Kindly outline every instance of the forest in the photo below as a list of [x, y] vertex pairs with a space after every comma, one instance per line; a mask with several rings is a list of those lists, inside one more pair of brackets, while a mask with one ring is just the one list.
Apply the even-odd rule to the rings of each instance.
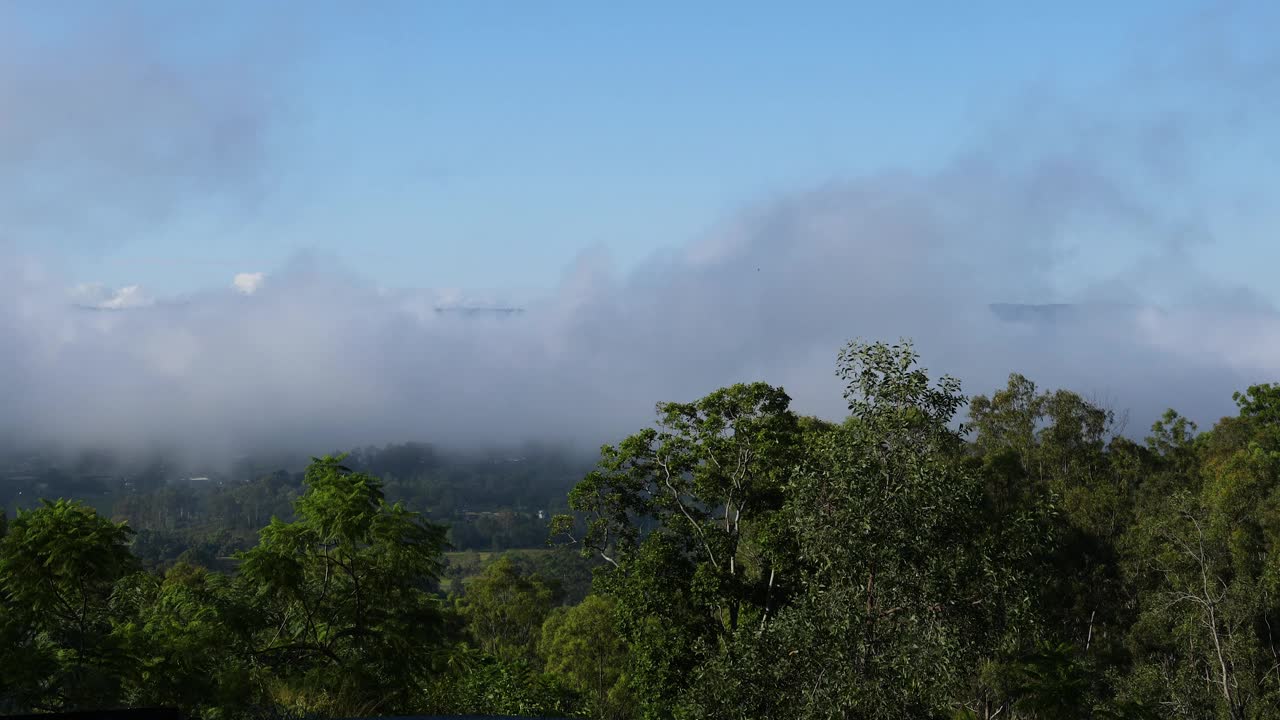
[[171, 706], [194, 718], [344, 718], [421, 714], [656, 720], [697, 718], [1125, 719], [1262, 720], [1280, 715], [1280, 386], [1243, 387], [1234, 397], [1238, 411], [1204, 430], [1171, 409], [1138, 439], [1115, 412], [1066, 389], [1045, 390], [1018, 373], [989, 395], [965, 396], [956, 378], [930, 375], [906, 340], [895, 343], [853, 341], [837, 357], [849, 415], [839, 423], [798, 414], [784, 389], [763, 383], [734, 384], [694, 400], [658, 403], [653, 423], [607, 446], [586, 466], [550, 452], [521, 459], [523, 481], [504, 484], [487, 475], [495, 460], [445, 458], [426, 446], [320, 455], [301, 474], [272, 473], [248, 482], [177, 488], [167, 485], [91, 499], [55, 493], [0, 517], [0, 713]]
[[[0, 506], [15, 510], [38, 505], [41, 497], [77, 497], [113, 519], [126, 520], [135, 531], [134, 552], [150, 567], [173, 562], [185, 552], [226, 557], [255, 543], [259, 529], [273, 517], [290, 518], [303, 485], [305, 463], [290, 457], [244, 456], [214, 469], [160, 452], [133, 455], [98, 449], [67, 453], [0, 455]], [[421, 510], [426, 518], [448, 524], [450, 545], [459, 550], [491, 551], [542, 546], [546, 539], [545, 515], [566, 509], [566, 493], [593, 463], [588, 454], [534, 445], [476, 451], [443, 450], [427, 443], [403, 443], [377, 447], [362, 447], [345, 453], [347, 467], [380, 477], [386, 497]]]

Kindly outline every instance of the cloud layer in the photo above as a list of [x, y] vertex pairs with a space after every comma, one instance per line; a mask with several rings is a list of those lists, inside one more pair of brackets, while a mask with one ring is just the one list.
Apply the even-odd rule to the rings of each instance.
[[[230, 453], [273, 446], [299, 450], [415, 438], [468, 444], [536, 439], [599, 443], [644, 424], [658, 399], [690, 399], [731, 382], [761, 379], [786, 386], [800, 410], [838, 418], [842, 406], [832, 368], [836, 351], [847, 339], [914, 337], [931, 369], [960, 376], [970, 392], [989, 392], [1015, 369], [1048, 386], [1068, 386], [1125, 411], [1142, 427], [1169, 404], [1205, 423], [1230, 410], [1230, 392], [1280, 372], [1280, 315], [1253, 307], [1159, 309], [1144, 304], [1087, 304], [1053, 323], [1020, 323], [999, 319], [987, 305], [1022, 290], [1033, 271], [1002, 253], [969, 254], [954, 239], [972, 236], [966, 220], [951, 219], [969, 193], [948, 194], [949, 178], [904, 180], [872, 179], [781, 199], [730, 224], [716, 237], [656, 258], [633, 272], [618, 274], [599, 256], [585, 255], [569, 268], [560, 286], [513, 315], [440, 313], [436, 308], [459, 299], [440, 293], [382, 290], [336, 265], [303, 258], [243, 292], [248, 284], [142, 305], [134, 288], [105, 295], [98, 312], [71, 304], [57, 277], [24, 260], [0, 305], [0, 332], [6, 340], [1, 387], [5, 431], [31, 441], [56, 439], [127, 447], [196, 445]], [[1017, 182], [984, 190], [1020, 205]]]
[[[267, 273], [242, 273], [220, 288], [177, 298], [152, 298], [144, 288], [79, 288], [74, 294], [50, 257], [0, 246], [0, 434], [19, 443], [193, 448], [217, 456], [272, 448], [311, 452], [340, 446], [411, 439], [464, 444], [508, 443], [534, 439], [599, 444], [648, 423], [655, 401], [693, 398], [734, 381], [764, 380], [785, 386], [801, 411], [838, 418], [844, 409], [833, 361], [848, 339], [915, 339], [929, 369], [959, 376], [969, 393], [990, 392], [1015, 370], [1048, 387], [1066, 386], [1128, 413], [1138, 434], [1166, 407], [1174, 406], [1206, 425], [1231, 410], [1231, 391], [1280, 377], [1280, 318], [1261, 291], [1216, 280], [1196, 268], [1196, 253], [1234, 240], [1219, 236], [1220, 219], [1233, 211], [1198, 197], [1199, 157], [1224, 126], [1244, 130], [1258, 64], [1250, 60], [1197, 80], [1177, 70], [1161, 76], [1174, 90], [1194, 81], [1234, 88], [1216, 108], [1191, 110], [1158, 102], [1116, 119], [1104, 108], [1042, 99], [1014, 110], [972, 149], [928, 172], [889, 171], [803, 189], [744, 210], [709, 234], [659, 253], [635, 268], [618, 270], [600, 253], [585, 252], [567, 266], [559, 286], [524, 303], [524, 313], [496, 315], [437, 312], [438, 307], [468, 300], [453, 293], [381, 288], [326, 258], [304, 257]], [[46, 214], [63, 215], [99, 201], [124, 214], [132, 228], [159, 221], [151, 202], [180, 209], [187, 195], [155, 181], [179, 174], [236, 191], [239, 168], [251, 166], [256, 111], [241, 98], [193, 102], [179, 75], [141, 72], [146, 63], [115, 71], [105, 83], [78, 80], [32, 115], [0, 126], [0, 149], [23, 147], [15, 165], [76, 183]], [[1052, 323], [1012, 323], [991, 312], [990, 302], [1077, 302], [1077, 310]], [[50, 198], [33, 196], [0, 205], [0, 215], [14, 232], [40, 232], [44, 222], [31, 214]], [[85, 171], [63, 176], [52, 149], [73, 140]], [[0, 61], [0, 106], [28, 83]], [[99, 130], [83, 119], [125, 104], [135, 109]], [[151, 122], [170, 140], [136, 157]], [[84, 121], [43, 122], [52, 113]]]

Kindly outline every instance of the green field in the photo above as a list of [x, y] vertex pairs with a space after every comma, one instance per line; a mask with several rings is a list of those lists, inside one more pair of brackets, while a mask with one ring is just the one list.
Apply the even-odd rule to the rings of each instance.
[[478, 558], [481, 563], [486, 563], [495, 557], [506, 554], [516, 557], [537, 557], [554, 551], [554, 548], [524, 548], [520, 549], [512, 549], [501, 551], [450, 551], [444, 553], [445, 560], [450, 563], [464, 562], [469, 558]]

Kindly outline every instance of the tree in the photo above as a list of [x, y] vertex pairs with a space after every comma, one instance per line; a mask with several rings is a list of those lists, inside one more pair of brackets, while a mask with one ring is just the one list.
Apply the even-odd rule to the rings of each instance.
[[136, 575], [118, 589], [119, 602], [129, 608], [129, 621], [121, 626], [119, 634], [130, 655], [138, 659], [140, 667], [127, 678], [126, 697], [131, 705], [150, 707], [178, 707], [198, 717], [204, 714], [248, 709], [268, 702], [254, 682], [253, 643], [254, 609], [238, 596], [232, 579], [199, 567], [179, 563], [162, 575]]
[[594, 717], [604, 720], [623, 720], [631, 717], [634, 701], [630, 698], [624, 675], [628, 650], [618, 631], [614, 615], [616, 602], [599, 595], [589, 595], [579, 604], [569, 608], [557, 608], [546, 621], [542, 630], [541, 650], [546, 660], [547, 671], [565, 679], [569, 685], [585, 697]]
[[464, 647], [451, 652], [451, 663], [446, 671], [432, 679], [426, 689], [425, 705], [434, 713], [451, 716], [564, 717], [584, 717], [576, 694], [559, 677], [539, 672], [527, 661], [507, 662]]
[[1025, 563], [1039, 551], [1036, 517], [1012, 518], [999, 535], [977, 522], [984, 499], [982, 479], [962, 462], [963, 438], [950, 424], [963, 402], [957, 382], [946, 376], [934, 384], [920, 367], [910, 343], [898, 345], [851, 343], [840, 356], [839, 375], [846, 380], [851, 419], [841, 427], [818, 433], [806, 447], [805, 457], [787, 486], [786, 521], [796, 532], [799, 593], [769, 623], [738, 635], [733, 652], [719, 654], [697, 670], [695, 686], [686, 695], [679, 716], [692, 718], [829, 717], [923, 718], [946, 716], [963, 698], [970, 677], [983, 659], [1010, 643], [1028, 609], [1031, 577]]
[[119, 619], [113, 598], [117, 583], [140, 569], [128, 548], [130, 529], [99, 516], [93, 509], [74, 501], [57, 500], [26, 511], [20, 510], [0, 543], [0, 663], [0, 690], [17, 707], [46, 711], [109, 708], [121, 700], [121, 679], [129, 670], [130, 660], [123, 651], [115, 631]]
[[465, 583], [465, 594], [458, 600], [459, 613], [466, 619], [469, 632], [481, 650], [505, 661], [535, 660], [543, 622], [551, 610], [553, 598], [552, 590], [537, 577], [523, 575], [510, 557], [504, 556], [489, 564], [482, 574]]
[[701, 658], [723, 650], [740, 628], [760, 626], [781, 604], [795, 580], [788, 530], [780, 517], [784, 484], [798, 456], [801, 432], [784, 390], [760, 383], [722, 388], [693, 403], [660, 403], [657, 427], [640, 431], [615, 446], [604, 446], [599, 466], [570, 492], [570, 507], [587, 518], [586, 534], [576, 537], [571, 516], [557, 517], [552, 529], [612, 565], [600, 578], [602, 592], [619, 602], [619, 628], [632, 649], [631, 680], [647, 717], [665, 717]]
[[[1224, 419], [1193, 444], [1201, 455], [1201, 481], [1177, 492], [1143, 514], [1133, 530], [1128, 549], [1134, 579], [1145, 591], [1141, 597], [1141, 613], [1130, 634], [1141, 672], [1156, 679], [1145, 691], [1185, 716], [1218, 716], [1233, 720], [1280, 716], [1280, 678], [1275, 673], [1280, 652], [1280, 570], [1275, 561], [1280, 555], [1280, 389], [1264, 384], [1235, 395], [1240, 416]], [[1177, 424], [1158, 424], [1151, 443], [1180, 465], [1190, 443]]]
[[1031, 506], [1038, 502], [1053, 502], [1053, 546], [1043, 556], [1040, 608], [1056, 642], [1077, 647], [1090, 656], [1122, 654], [1123, 627], [1131, 620], [1126, 606], [1117, 546], [1132, 521], [1133, 506], [1149, 464], [1140, 448], [1116, 434], [1115, 414], [1065, 389], [1042, 393], [1024, 375], [1012, 374], [1005, 388], [988, 396], [975, 396], [970, 403], [970, 428], [974, 435], [972, 452], [984, 465], [989, 496], [997, 512]]
[[341, 464], [341, 456], [314, 459], [304, 476], [305, 491], [295, 504], [296, 521], [288, 523], [275, 519], [261, 532], [259, 545], [241, 555], [240, 578], [260, 607], [261, 626], [253, 656], [316, 697], [312, 708], [329, 712], [380, 711], [407, 705], [417, 684], [430, 669], [431, 657], [441, 642], [439, 603], [432, 593], [441, 571], [445, 529], [421, 520], [418, 514], [385, 502], [378, 478], [351, 471]]

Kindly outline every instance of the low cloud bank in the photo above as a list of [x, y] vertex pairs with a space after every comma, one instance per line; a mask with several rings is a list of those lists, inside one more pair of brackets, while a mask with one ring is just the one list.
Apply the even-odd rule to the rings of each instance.
[[631, 273], [617, 273], [599, 256], [585, 255], [569, 268], [559, 286], [513, 314], [440, 312], [468, 300], [436, 292], [380, 289], [337, 265], [303, 258], [251, 283], [140, 305], [136, 288], [109, 293], [92, 309], [72, 302], [58, 276], [30, 259], [9, 261], [18, 271], [0, 294], [0, 335], [6, 339], [0, 375], [4, 432], [27, 441], [56, 441], [125, 447], [194, 445], [231, 453], [262, 448], [308, 449], [417, 438], [467, 445], [543, 440], [596, 444], [643, 425], [659, 399], [690, 399], [727, 383], [760, 379], [785, 386], [801, 411], [839, 418], [843, 407], [833, 370], [836, 351], [850, 338], [914, 338], [930, 370], [959, 376], [969, 392], [990, 392], [1015, 370], [1048, 387], [1066, 386], [1130, 414], [1138, 432], [1169, 405], [1206, 424], [1231, 410], [1230, 392], [1280, 375], [1280, 316], [1269, 308], [1080, 303], [1055, 316], [1010, 317], [989, 307], [1025, 282], [999, 283], [1011, 271], [1007, 256], [968, 255], [961, 239], [974, 230], [947, 218], [947, 204], [966, 200], [942, 193], [935, 180], [912, 181], [889, 191], [885, 182], [870, 180], [782, 199], [727, 226], [721, 235], [653, 259]]

